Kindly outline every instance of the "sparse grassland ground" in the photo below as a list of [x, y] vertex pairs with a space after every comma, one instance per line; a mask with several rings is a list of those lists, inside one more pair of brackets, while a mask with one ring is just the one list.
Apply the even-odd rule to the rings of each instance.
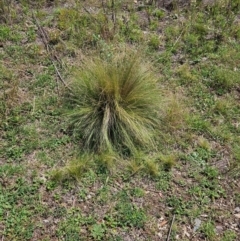
[[[176, 1], [165, 8], [154, 1], [103, 1], [46, 0], [28, 1], [1, 0], [0, 5], [0, 240], [7, 241], [101, 240], [115, 241], [166, 240], [171, 226], [170, 240], [182, 240], [235, 241], [240, 240], [240, 39], [240, 4], [238, 0], [220, 1], [215, 5], [208, 1], [198, 1], [187, 4], [187, 1]], [[160, 112], [160, 123], [156, 150], [147, 151], [143, 148], [131, 158], [103, 153], [99, 155], [85, 153], [80, 137], [76, 137], [68, 132], [68, 120], [66, 116], [62, 97], [74, 72], [81, 67], [83, 61], [95, 55], [107, 61], [122, 48], [131, 48], [141, 52], [141, 56], [152, 63], [152, 67], [158, 79], [158, 86], [161, 91]]]

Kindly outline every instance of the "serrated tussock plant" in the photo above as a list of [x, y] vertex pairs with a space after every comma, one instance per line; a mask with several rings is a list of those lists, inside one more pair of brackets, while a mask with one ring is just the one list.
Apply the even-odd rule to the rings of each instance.
[[132, 154], [140, 147], [154, 147], [154, 133], [158, 126], [158, 118], [157, 114], [159, 105], [159, 100], [160, 96], [155, 76], [151, 70], [149, 65], [141, 62], [141, 58], [132, 53], [128, 53], [123, 55], [119, 54], [110, 61], [105, 61], [99, 58], [96, 58], [86, 61], [70, 83], [70, 87], [71, 91], [67, 93], [66, 97], [70, 108], [68, 114], [70, 127], [73, 133], [81, 138], [84, 148], [96, 151], [117, 151], [122, 154]]

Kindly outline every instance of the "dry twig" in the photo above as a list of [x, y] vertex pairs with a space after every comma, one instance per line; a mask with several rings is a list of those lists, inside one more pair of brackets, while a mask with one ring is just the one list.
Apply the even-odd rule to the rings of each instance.
[[83, 6], [83, 10], [84, 9], [86, 13], [88, 13], [93, 20], [98, 23], [100, 22], [91, 14], [87, 8]]
[[37, 26], [39, 31], [40, 31], [40, 35], [46, 49], [50, 56], [51, 60], [52, 63], [55, 69], [55, 71], [58, 77], [65, 87], [70, 90], [70, 89], [67, 85], [60, 73], [54, 61], [55, 60], [63, 67], [62, 63], [59, 59], [54, 53], [53, 55], [52, 49], [48, 43], [48, 36], [46, 32], [40, 25], [33, 12], [32, 15], [32, 16]]
[[174, 213], [172, 220], [168, 234], [166, 241], [169, 241], [170, 239], [170, 234], [171, 236], [172, 227], [175, 219], [175, 215]]

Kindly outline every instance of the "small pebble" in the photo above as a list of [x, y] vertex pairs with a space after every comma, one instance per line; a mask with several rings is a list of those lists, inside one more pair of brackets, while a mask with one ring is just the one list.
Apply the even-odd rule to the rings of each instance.
[[197, 218], [194, 220], [194, 226], [193, 230], [194, 232], [198, 230], [199, 229], [201, 224], [201, 220]]
[[91, 199], [92, 196], [89, 194], [88, 196], [87, 194], [87, 199]]
[[221, 233], [223, 231], [223, 227], [219, 225], [215, 227], [217, 228], [216, 229], [217, 233]]
[[236, 207], [234, 210], [235, 213], [240, 213], [240, 207]]

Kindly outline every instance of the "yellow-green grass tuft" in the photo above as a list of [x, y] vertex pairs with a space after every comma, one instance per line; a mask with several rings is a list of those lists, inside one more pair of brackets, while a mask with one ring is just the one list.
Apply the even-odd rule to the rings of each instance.
[[71, 91], [67, 93], [66, 100], [69, 104], [70, 109], [68, 113], [69, 121], [69, 125], [73, 133], [81, 138], [83, 145], [87, 150], [102, 151], [114, 150], [122, 154], [133, 154], [139, 147], [146, 148], [152, 148], [154, 145], [154, 135], [158, 127], [158, 108], [160, 104], [160, 94], [155, 76], [151, 70], [151, 67], [130, 51], [124, 55], [118, 55], [110, 61], [105, 61], [99, 58], [85, 61], [82, 67], [75, 76], [70, 85]]

